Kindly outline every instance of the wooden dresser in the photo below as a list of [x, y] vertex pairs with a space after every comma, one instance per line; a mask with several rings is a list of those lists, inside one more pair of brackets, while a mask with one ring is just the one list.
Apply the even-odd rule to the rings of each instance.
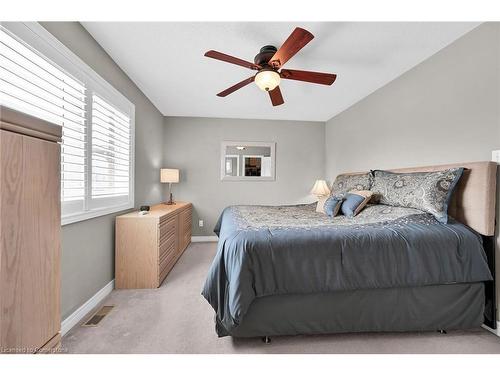
[[140, 216], [138, 211], [116, 217], [115, 253], [115, 288], [122, 289], [155, 288], [159, 287], [191, 241], [192, 204], [184, 202], [177, 202], [173, 205], [158, 204], [152, 207], [148, 214]]
[[45, 121], [0, 106], [0, 353], [28, 353], [49, 351], [58, 347], [60, 343], [60, 268], [61, 245], [60, 240], [61, 223], [60, 210], [60, 155], [61, 127]]

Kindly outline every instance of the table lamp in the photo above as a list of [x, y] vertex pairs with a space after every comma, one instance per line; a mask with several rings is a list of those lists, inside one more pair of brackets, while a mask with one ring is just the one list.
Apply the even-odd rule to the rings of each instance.
[[325, 180], [316, 180], [316, 181], [311, 191], [311, 194], [315, 195], [319, 198], [323, 196], [326, 196], [330, 194], [330, 189], [329, 189]]
[[160, 179], [161, 183], [169, 183], [169, 199], [166, 203], [165, 201], [164, 204], [170, 205], [174, 204], [172, 193], [171, 191], [172, 183], [178, 183], [179, 181], [179, 170], [177, 169], [172, 169], [162, 168], [161, 171], [160, 175]]

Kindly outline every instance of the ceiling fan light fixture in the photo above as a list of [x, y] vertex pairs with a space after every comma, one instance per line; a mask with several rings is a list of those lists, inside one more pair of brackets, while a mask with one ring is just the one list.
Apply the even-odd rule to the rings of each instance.
[[261, 90], [266, 91], [271, 91], [275, 89], [280, 83], [281, 79], [279, 73], [273, 70], [262, 70], [256, 74], [255, 79], [256, 84]]

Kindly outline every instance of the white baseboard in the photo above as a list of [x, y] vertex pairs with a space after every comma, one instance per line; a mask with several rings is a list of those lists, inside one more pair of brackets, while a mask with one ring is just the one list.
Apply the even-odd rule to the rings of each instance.
[[500, 337], [500, 321], [497, 321], [497, 329], [493, 329], [483, 324], [482, 327], [492, 333]]
[[114, 288], [114, 279], [111, 281], [88, 300], [69, 316], [61, 323], [61, 335], [64, 336], [68, 332], [84, 318], [88, 314], [104, 300], [104, 298], [108, 296]]
[[191, 242], [216, 242], [218, 241], [218, 237], [216, 236], [192, 236], [191, 238]]

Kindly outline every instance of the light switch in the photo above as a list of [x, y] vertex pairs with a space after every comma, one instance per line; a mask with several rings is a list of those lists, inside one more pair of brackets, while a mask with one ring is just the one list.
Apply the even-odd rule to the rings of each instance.
[[495, 150], [493, 151], [492, 152], [492, 158], [491, 160], [497, 163], [500, 163], [500, 150]]
[[204, 225], [204, 221], [203, 220], [199, 220], [199, 227], [203, 227]]

